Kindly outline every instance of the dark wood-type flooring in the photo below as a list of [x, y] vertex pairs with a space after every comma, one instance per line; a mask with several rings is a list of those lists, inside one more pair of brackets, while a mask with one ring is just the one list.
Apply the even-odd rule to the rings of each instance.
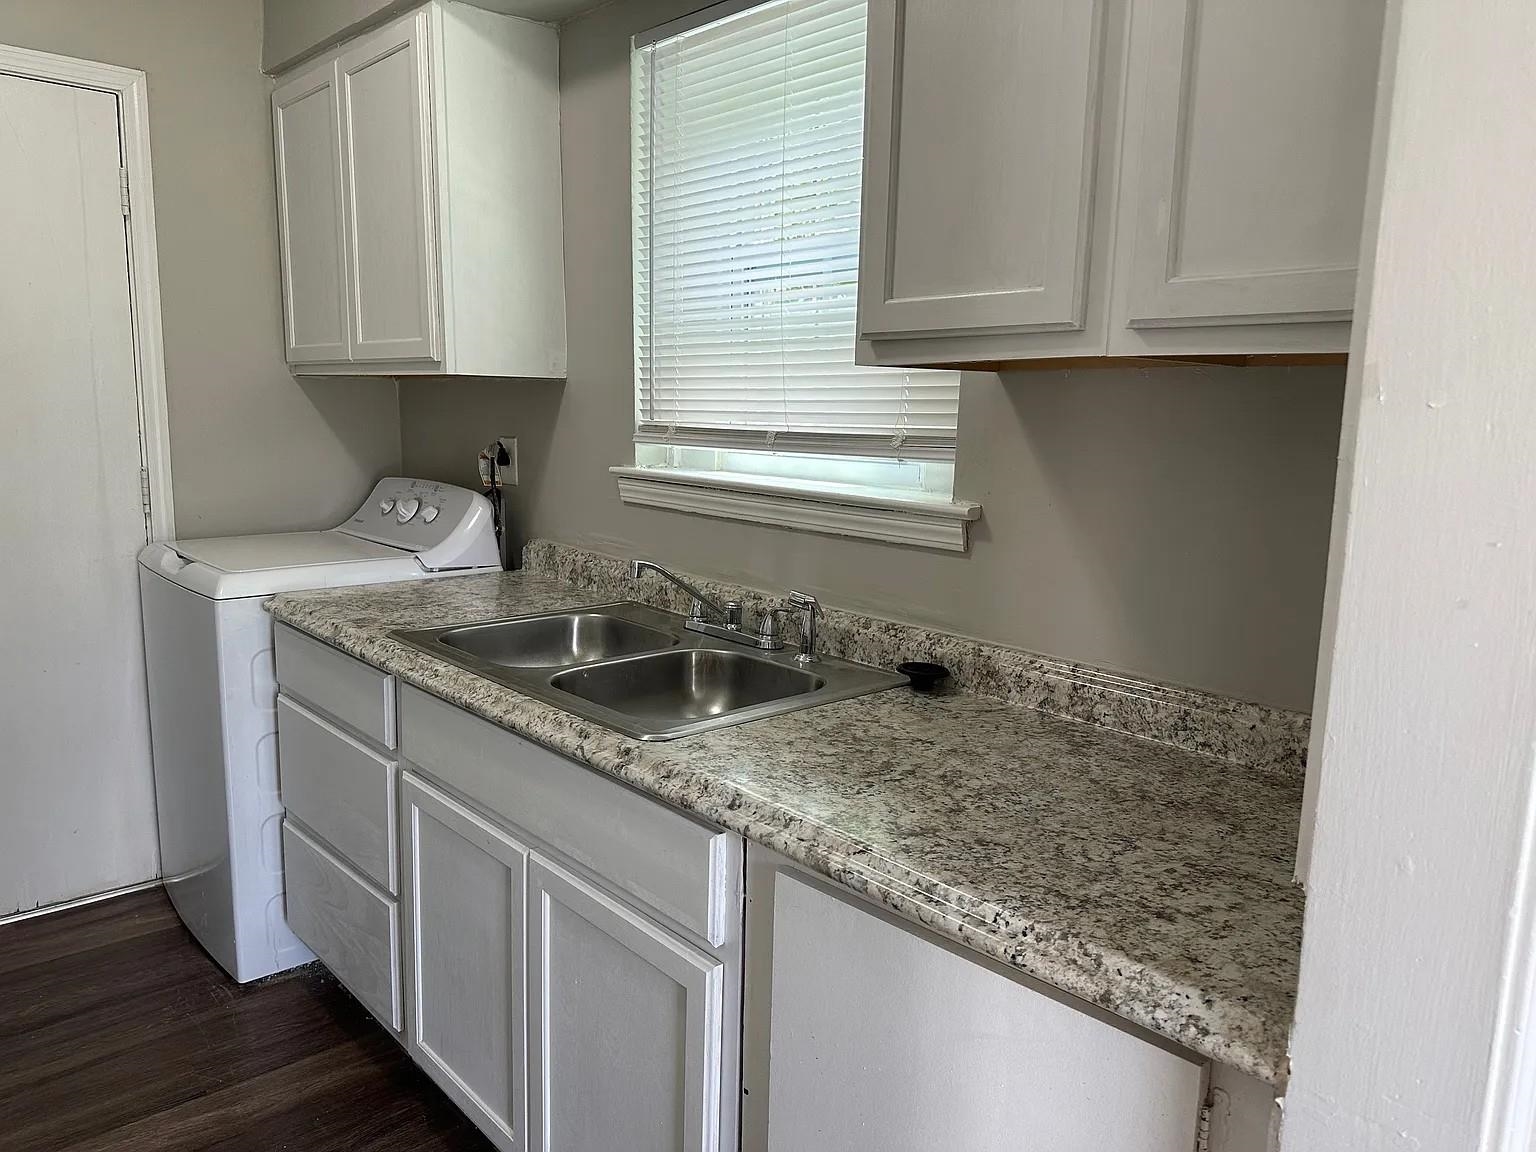
[[0, 927], [0, 1151], [13, 1152], [52, 1149], [187, 1151], [197, 1149], [315, 1152], [385, 1150], [486, 1152], [492, 1148], [351, 997], [316, 965], [245, 987], [228, 978], [183, 928], [162, 891], [158, 889]]

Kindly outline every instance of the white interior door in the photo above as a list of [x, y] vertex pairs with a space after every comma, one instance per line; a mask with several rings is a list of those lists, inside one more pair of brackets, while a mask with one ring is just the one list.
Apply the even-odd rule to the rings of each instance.
[[159, 869], [135, 555], [148, 539], [140, 486], [141, 449], [116, 96], [108, 93], [0, 74], [0, 375], [5, 417], [0, 422], [0, 532], [8, 553], [0, 575], [0, 915], [149, 879]]

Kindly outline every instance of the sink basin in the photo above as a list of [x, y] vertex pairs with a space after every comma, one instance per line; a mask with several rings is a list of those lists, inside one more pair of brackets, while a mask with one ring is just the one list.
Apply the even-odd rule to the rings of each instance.
[[438, 634], [438, 642], [494, 665], [517, 668], [556, 668], [665, 649], [679, 643], [675, 635], [620, 616], [602, 612], [570, 612], [459, 627]]
[[550, 687], [650, 724], [671, 724], [702, 719], [814, 692], [826, 685], [824, 680], [813, 673], [741, 652], [709, 649], [680, 649], [561, 672], [550, 679]]
[[754, 633], [745, 634], [741, 646], [689, 630], [683, 616], [631, 602], [612, 602], [509, 619], [391, 632], [400, 643], [640, 741], [662, 741], [809, 708], [902, 685], [906, 678], [828, 655], [804, 667], [792, 651], [756, 649]]

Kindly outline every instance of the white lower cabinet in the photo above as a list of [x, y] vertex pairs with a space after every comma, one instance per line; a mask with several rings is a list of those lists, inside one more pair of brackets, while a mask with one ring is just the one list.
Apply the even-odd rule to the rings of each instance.
[[779, 878], [775, 894], [768, 1147], [771, 1152], [836, 1149], [840, 1152], [888, 1152], [944, 1147], [990, 1152], [1036, 1147], [1057, 1152], [1188, 1152], [1195, 1144], [1206, 1071], [1202, 1063], [1099, 1021], [1079, 1009], [991, 970], [790, 874]]
[[526, 1148], [525, 973], [524, 887], [528, 852], [512, 836], [439, 790], [408, 773], [403, 778], [402, 801], [405, 838], [404, 905], [406, 920], [407, 1047], [416, 1061], [500, 1148], [510, 1152]]
[[414, 1058], [503, 1152], [732, 1152], [738, 1143], [743, 841], [418, 690], [400, 690], [400, 826], [406, 1046]]
[[401, 981], [401, 928], [397, 900], [396, 762], [393, 756], [395, 678], [285, 626], [277, 626], [275, 638], [276, 671], [280, 689], [276, 711], [280, 790], [285, 812], [282, 828], [286, 915], [291, 929], [381, 1023], [398, 1037], [402, 1026]]
[[703, 1152], [720, 1148], [720, 1100], [723, 1084], [724, 962], [554, 863], [535, 857], [529, 866], [530, 1052], [530, 1129], [540, 1152], [592, 1152], [603, 1148], [631, 1152]]
[[[379, 729], [375, 686], [359, 694], [355, 663], [321, 645], [297, 646], [279, 643], [285, 797], [291, 806], [284, 827], [289, 919], [297, 933], [502, 1152], [1016, 1152], [1189, 1152], [1206, 1109], [1210, 1152], [1259, 1152], [1273, 1142], [1273, 1090], [918, 929], [778, 856], [409, 686], [399, 686], [399, 769], [377, 742], [394, 739], [394, 723]], [[376, 861], [384, 844], [400, 857], [390, 868]], [[391, 872], [399, 878], [399, 906], [387, 890]]]
[[1212, 1105], [1208, 1129], [1210, 1152], [1265, 1152], [1274, 1105], [1272, 1090], [1065, 995], [976, 957], [808, 874], [783, 857], [752, 844], [748, 854], [747, 964], [743, 1051], [742, 1152], [927, 1152], [932, 1149], [963, 1149], [967, 1152], [1188, 1152], [1196, 1147], [1208, 1095]]

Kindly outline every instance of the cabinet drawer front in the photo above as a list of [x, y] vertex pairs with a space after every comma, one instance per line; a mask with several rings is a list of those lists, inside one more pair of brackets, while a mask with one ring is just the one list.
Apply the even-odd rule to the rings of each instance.
[[717, 948], [739, 935], [742, 840], [658, 801], [407, 685], [401, 694], [403, 757], [475, 802], [572, 858]]
[[398, 894], [395, 807], [397, 765], [284, 695], [278, 701], [279, 767], [282, 799], [285, 808], [336, 848], [352, 865], [390, 893]]
[[283, 832], [288, 921], [294, 933], [310, 947], [336, 977], [381, 1021], [397, 1032], [401, 1029], [399, 925], [396, 902], [374, 890], [363, 877], [328, 851], [291, 820], [284, 819]]
[[285, 694], [315, 708], [385, 748], [392, 749], [396, 746], [394, 678], [289, 627], [280, 624], [276, 629], [275, 644], [278, 683]]

